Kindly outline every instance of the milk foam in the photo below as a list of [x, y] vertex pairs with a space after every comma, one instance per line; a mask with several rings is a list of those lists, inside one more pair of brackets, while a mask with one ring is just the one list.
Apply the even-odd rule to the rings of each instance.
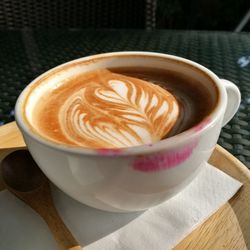
[[[174, 125], [179, 115], [179, 108], [177, 100], [166, 90], [152, 83], [136, 78], [120, 74], [113, 73], [107, 70], [100, 70], [80, 75], [78, 80], [75, 76], [76, 83], [69, 81], [64, 84], [63, 78], [61, 84], [57, 82], [57, 87], [54, 91], [50, 82], [43, 84], [40, 90], [47, 91], [50, 96], [47, 102], [42, 103], [37, 116], [28, 109], [28, 114], [38, 121], [36, 127], [38, 131], [46, 137], [56, 141], [81, 147], [98, 148], [117, 148], [135, 146], [155, 142], [161, 140], [171, 129]], [[59, 124], [54, 129], [57, 133], [52, 133], [46, 123], [47, 116], [44, 110], [50, 110], [54, 114], [49, 116], [52, 119], [51, 124]], [[40, 91], [37, 88], [36, 94]], [[50, 103], [50, 99], [55, 101]]]

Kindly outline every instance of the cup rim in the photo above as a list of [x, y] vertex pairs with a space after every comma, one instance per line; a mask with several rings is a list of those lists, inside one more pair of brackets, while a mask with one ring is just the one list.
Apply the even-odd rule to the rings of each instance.
[[[188, 59], [173, 55], [155, 52], [133, 51], [116, 51], [118, 52], [103, 53], [79, 58], [59, 65], [43, 73], [28, 84], [23, 90], [16, 101], [15, 110], [15, 117], [17, 124], [21, 131], [39, 143], [51, 148], [68, 153], [80, 155], [113, 156], [124, 156], [131, 155], [146, 154], [169, 149], [173, 149], [177, 146], [187, 144], [191, 140], [202, 133], [215, 123], [219, 118], [221, 113], [225, 109], [227, 97], [226, 92], [219, 78], [211, 71], [205, 67], [195, 62]], [[87, 148], [59, 143], [53, 141], [45, 138], [31, 130], [23, 117], [22, 106], [23, 101], [30, 87], [39, 80], [52, 72], [64, 67], [75, 63], [93, 60], [110, 57], [114, 57], [115, 56], [139, 56], [158, 57], [177, 61], [193, 67], [206, 74], [215, 84], [219, 94], [218, 102], [213, 110], [196, 125], [178, 134], [161, 140], [151, 144], [146, 144], [123, 148], [115, 148], [99, 149]]]

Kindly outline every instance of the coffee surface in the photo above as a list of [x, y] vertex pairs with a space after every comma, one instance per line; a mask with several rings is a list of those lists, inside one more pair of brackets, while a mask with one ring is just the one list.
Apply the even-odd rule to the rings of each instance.
[[127, 147], [156, 142], [167, 136], [175, 131], [175, 127], [183, 115], [180, 112], [182, 104], [172, 93], [172, 89], [163, 88], [156, 84], [163, 83], [169, 79], [155, 79], [151, 72], [146, 70], [139, 72], [121, 68], [119, 69], [104, 69], [82, 74], [65, 81], [65, 83], [44, 94], [42, 98], [37, 102], [35, 110], [33, 114], [32, 124], [38, 133], [47, 138], [57, 142], [81, 147], [92, 148], [114, 148]]

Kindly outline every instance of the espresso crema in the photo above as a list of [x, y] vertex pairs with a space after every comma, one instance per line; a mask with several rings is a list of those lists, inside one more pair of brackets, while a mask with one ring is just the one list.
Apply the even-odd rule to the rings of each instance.
[[36, 102], [36, 106], [32, 113], [32, 126], [38, 134], [48, 139], [56, 142], [74, 146], [89, 148], [118, 148], [134, 146], [156, 142], [167, 136], [169, 132], [173, 129], [180, 115], [179, 103], [175, 96], [165, 89], [149, 81], [124, 74], [116, 73], [106, 69], [102, 69], [78, 75], [65, 80], [64, 83], [58, 85], [44, 92], [42, 96]]

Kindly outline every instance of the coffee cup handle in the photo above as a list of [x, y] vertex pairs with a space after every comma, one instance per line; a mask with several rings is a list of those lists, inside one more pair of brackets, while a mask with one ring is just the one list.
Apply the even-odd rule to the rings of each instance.
[[222, 82], [225, 87], [227, 94], [227, 105], [223, 121], [222, 126], [224, 126], [230, 121], [237, 111], [239, 107], [241, 99], [241, 94], [237, 86], [233, 83], [227, 80], [223, 79], [221, 79]]

